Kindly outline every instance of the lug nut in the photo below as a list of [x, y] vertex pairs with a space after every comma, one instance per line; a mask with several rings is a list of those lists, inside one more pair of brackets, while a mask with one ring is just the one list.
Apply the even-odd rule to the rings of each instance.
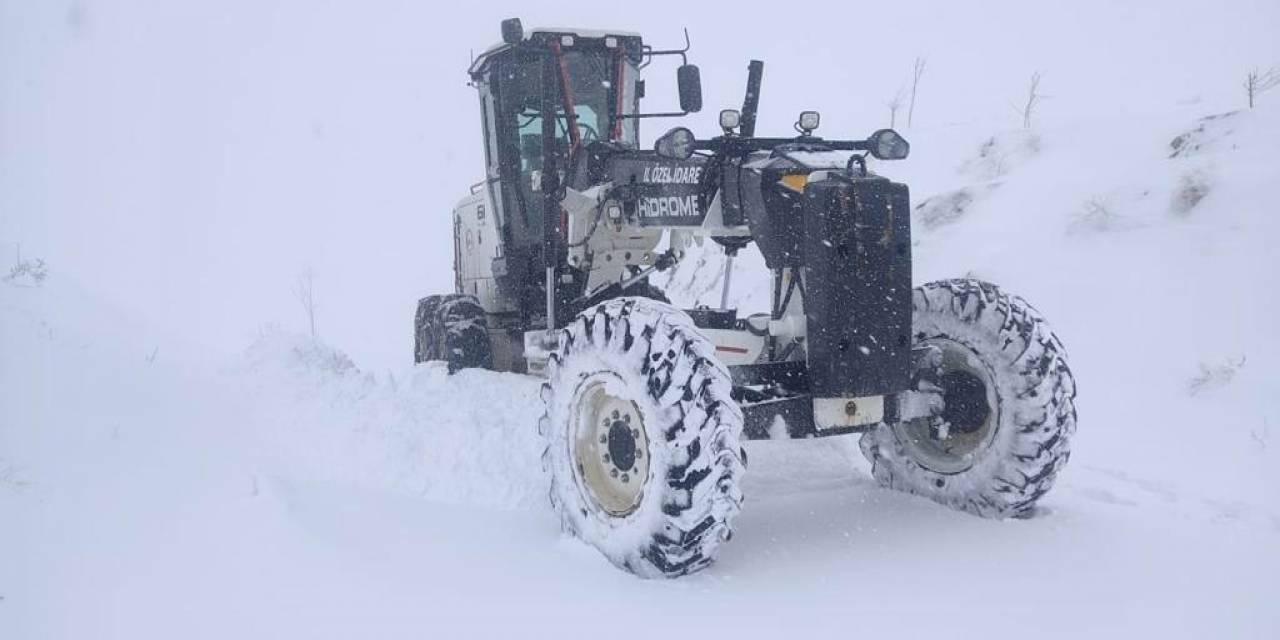
[[611, 477], [616, 478], [617, 478], [619, 473], [617, 469], [615, 468], [611, 469], [610, 473]]
[[633, 438], [638, 438], [639, 436], [639, 430], [637, 429], [631, 429], [631, 434]]
[[606, 453], [606, 454], [603, 455], [603, 462], [608, 463], [611, 461], [610, 455]]
[[619, 412], [618, 410], [614, 410], [611, 415], [612, 419], [616, 420], [619, 419]]
[[624, 484], [629, 482], [629, 478], [628, 474], [624, 473], [621, 476], [621, 480]]
[[599, 441], [602, 445], [603, 444], [607, 442], [607, 436], [603, 434], [599, 436]]
[[623, 417], [623, 421], [628, 424], [631, 422], [631, 415], [629, 414], [624, 414]]

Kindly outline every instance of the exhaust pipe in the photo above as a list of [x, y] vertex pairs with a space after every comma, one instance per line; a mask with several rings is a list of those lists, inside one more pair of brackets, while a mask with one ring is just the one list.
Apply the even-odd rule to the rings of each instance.
[[741, 114], [740, 133], [742, 137], [753, 137], [755, 133], [760, 90], [763, 70], [763, 62], [758, 60], [749, 61], [747, 87]]

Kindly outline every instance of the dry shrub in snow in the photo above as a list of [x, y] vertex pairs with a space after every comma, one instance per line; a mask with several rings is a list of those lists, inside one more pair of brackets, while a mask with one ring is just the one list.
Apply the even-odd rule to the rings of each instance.
[[957, 221], [963, 217], [979, 197], [999, 186], [1000, 182], [974, 187], [965, 187], [926, 198], [915, 207], [915, 214], [916, 218], [925, 230], [931, 230]]
[[273, 326], [260, 327], [260, 334], [247, 351], [245, 360], [251, 370], [255, 370], [270, 366], [283, 367], [291, 371], [328, 379], [360, 374], [359, 370], [351, 359], [345, 353], [329, 346], [317, 339], [285, 331]]
[[1230, 383], [1234, 378], [1236, 374], [1245, 364], [1246, 358], [1242, 356], [1237, 359], [1227, 359], [1215, 365], [1211, 365], [1201, 362], [1199, 373], [1192, 377], [1188, 382], [1187, 388], [1190, 395], [1196, 395], [1203, 392], [1223, 387]]
[[8, 487], [15, 490], [20, 490], [27, 487], [29, 483], [21, 478], [16, 467], [7, 463], [0, 457], [0, 487]]
[[7, 283], [17, 286], [40, 286], [48, 276], [47, 264], [41, 259], [24, 259], [17, 262], [3, 279]]
[[1240, 112], [1229, 112], [1225, 113], [1207, 116], [1201, 119], [1195, 127], [1175, 137], [1170, 143], [1171, 152], [1169, 158], [1175, 158], [1191, 156], [1214, 148], [1234, 133], [1234, 127], [1236, 118]]
[[1016, 130], [1000, 133], [986, 140], [980, 147], [976, 157], [964, 163], [961, 167], [961, 172], [973, 174], [980, 178], [991, 180], [1004, 176], [1018, 164], [1038, 154], [1042, 147], [1040, 135], [1027, 130]]
[[1268, 446], [1270, 434], [1270, 424], [1265, 418], [1261, 427], [1250, 431], [1250, 437], [1260, 450], [1265, 451]]
[[1181, 176], [1173, 196], [1172, 209], [1174, 214], [1182, 216], [1188, 215], [1210, 191], [1211, 187], [1208, 177], [1203, 170], [1195, 169]]
[[943, 193], [926, 199], [917, 205], [916, 212], [918, 218], [925, 229], [930, 230], [956, 221], [960, 219], [974, 200], [973, 194], [969, 188], [962, 188], [952, 191]]
[[1138, 226], [1134, 221], [1116, 212], [1114, 207], [1107, 198], [1099, 197], [1093, 197], [1086, 201], [1078, 211], [1072, 215], [1068, 229], [1068, 233], [1075, 234], [1096, 233], [1126, 230]]

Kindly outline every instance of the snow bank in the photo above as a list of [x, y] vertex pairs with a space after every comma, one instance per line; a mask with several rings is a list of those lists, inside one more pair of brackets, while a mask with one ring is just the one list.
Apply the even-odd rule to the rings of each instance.
[[444, 363], [430, 363], [380, 375], [360, 371], [346, 355], [314, 339], [269, 329], [246, 352], [244, 361], [230, 371], [255, 408], [255, 420], [265, 439], [275, 445], [279, 464], [300, 477], [377, 489], [391, 489], [442, 502], [502, 508], [527, 508], [546, 504], [546, 486], [540, 469], [541, 444], [536, 432], [539, 381], [525, 376], [470, 370], [449, 377]]

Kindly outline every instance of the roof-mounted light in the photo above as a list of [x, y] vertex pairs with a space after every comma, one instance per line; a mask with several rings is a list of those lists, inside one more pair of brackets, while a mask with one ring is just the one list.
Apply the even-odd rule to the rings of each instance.
[[560, 38], [560, 42], [562, 47], [573, 47], [575, 40], [572, 35], [562, 35]]
[[818, 128], [820, 123], [820, 114], [816, 111], [802, 111], [797, 121], [796, 126], [804, 135], [808, 135]]
[[738, 110], [732, 109], [725, 109], [720, 112], [719, 117], [719, 125], [727, 134], [739, 126], [741, 121], [741, 114]]
[[507, 44], [517, 44], [523, 40], [523, 30], [521, 22], [519, 18], [510, 18], [501, 21], [501, 30], [503, 42]]

